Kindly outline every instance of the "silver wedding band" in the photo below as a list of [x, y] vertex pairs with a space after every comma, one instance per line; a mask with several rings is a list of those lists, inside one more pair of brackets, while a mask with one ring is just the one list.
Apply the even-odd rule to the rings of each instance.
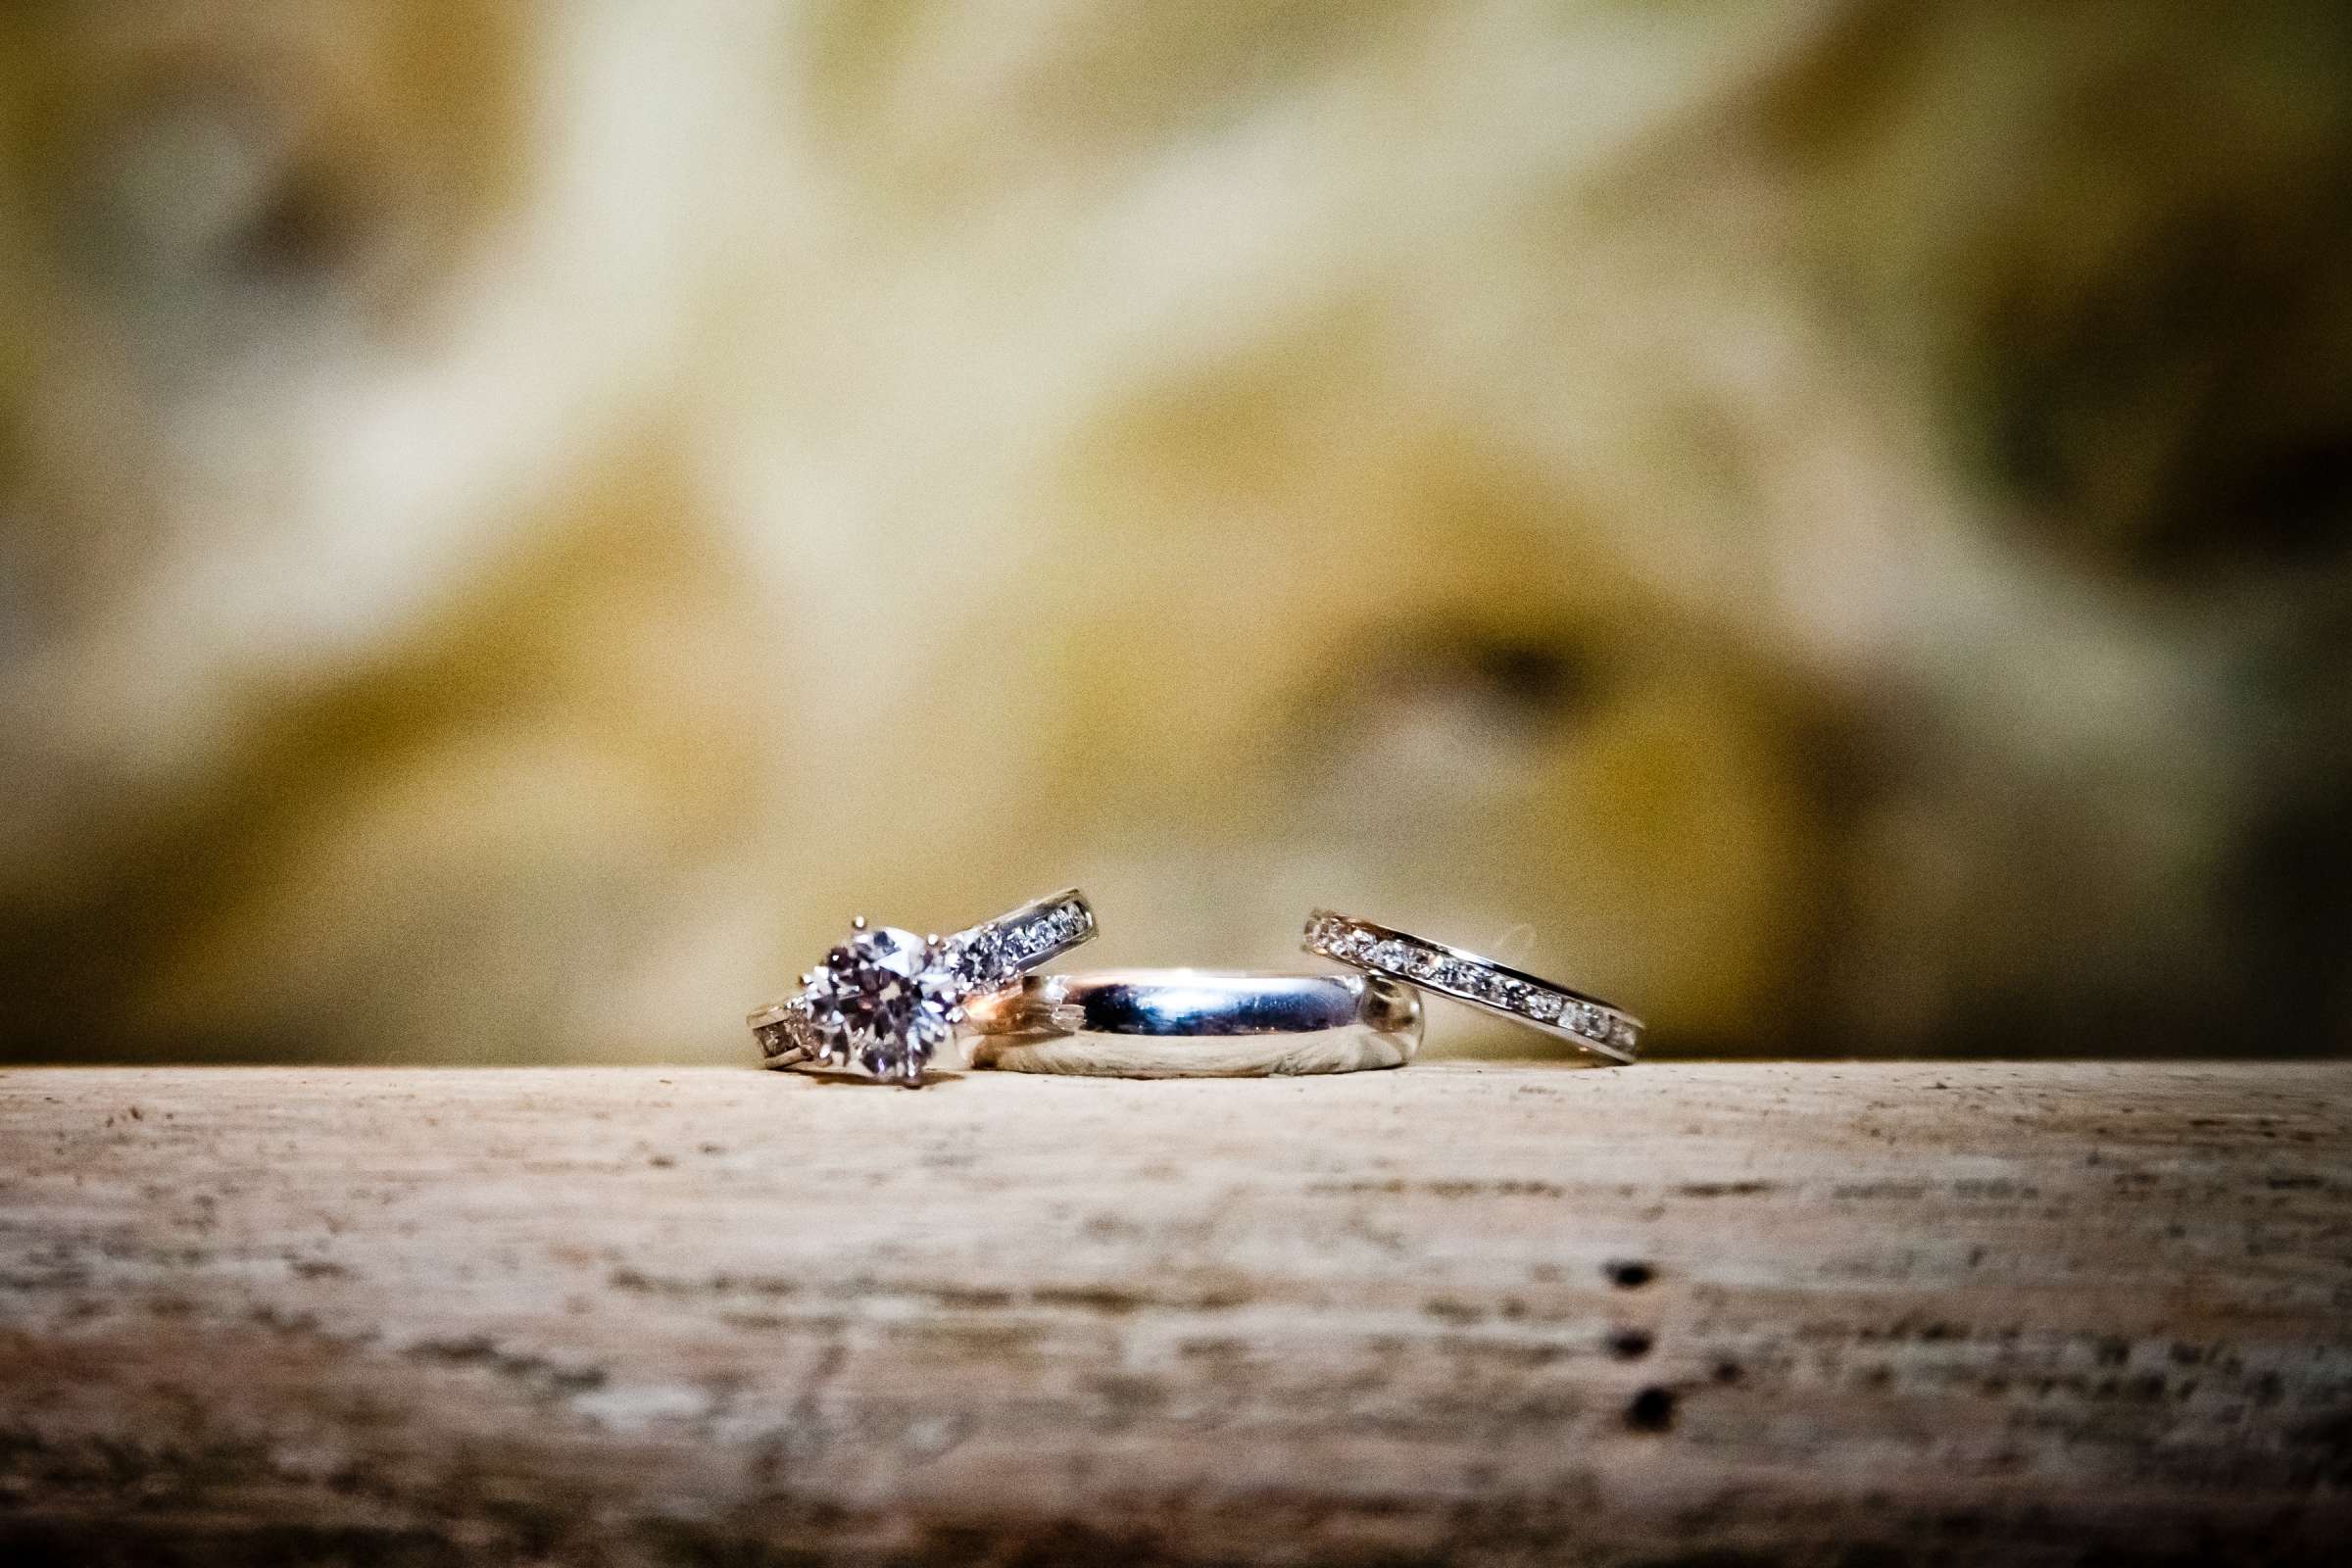
[[1642, 1023], [1610, 1003], [1456, 948], [1366, 920], [1318, 909], [1308, 916], [1301, 944], [1307, 952], [1458, 1001], [1571, 1043], [1607, 1061], [1628, 1065], [1636, 1061]]
[[972, 1004], [967, 1022], [971, 1066], [1015, 1071], [1141, 1078], [1275, 1076], [1335, 1073], [1401, 1066], [1412, 1058], [1422, 1037], [1423, 1011], [1412, 988], [1373, 975], [1251, 973], [1188, 969], [1128, 969], [1080, 974], [1032, 975], [1018, 987]]

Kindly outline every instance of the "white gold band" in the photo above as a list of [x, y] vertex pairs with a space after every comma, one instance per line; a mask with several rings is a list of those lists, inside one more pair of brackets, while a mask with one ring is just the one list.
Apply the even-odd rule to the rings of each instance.
[[1603, 1001], [1451, 947], [1330, 910], [1316, 910], [1307, 918], [1302, 945], [1307, 952], [1469, 1004], [1568, 1040], [1589, 1052], [1621, 1065], [1636, 1061], [1642, 1026], [1640, 1019]]
[[1400, 1066], [1411, 1059], [1422, 1034], [1422, 1010], [1413, 989], [1375, 976], [1250, 973], [1175, 968], [1030, 976], [1022, 985], [971, 1005], [969, 1020], [971, 1064], [976, 1068], [1143, 1078], [1261, 1076], [1329, 1073]]

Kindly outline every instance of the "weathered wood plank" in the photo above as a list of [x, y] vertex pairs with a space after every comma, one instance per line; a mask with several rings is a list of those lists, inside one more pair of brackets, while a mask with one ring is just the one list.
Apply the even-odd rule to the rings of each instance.
[[1656, 1065], [1622, 1071], [1432, 1065], [1310, 1081], [1120, 1083], [970, 1075], [914, 1094], [742, 1070], [57, 1070], [0, 1074], [0, 1551], [66, 1561], [1139, 1562], [2333, 1561], [2352, 1526], [2352, 1071], [2344, 1065]]

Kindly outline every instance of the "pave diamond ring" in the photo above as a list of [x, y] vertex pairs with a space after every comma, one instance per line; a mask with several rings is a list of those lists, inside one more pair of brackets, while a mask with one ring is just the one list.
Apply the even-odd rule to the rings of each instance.
[[770, 1068], [859, 1066], [873, 1076], [915, 1085], [936, 1054], [956, 1040], [969, 1004], [1014, 985], [1024, 975], [1094, 937], [1096, 920], [1085, 896], [1071, 888], [943, 939], [893, 927], [870, 927], [862, 916], [818, 968], [803, 976], [801, 990], [749, 1015], [749, 1022]]
[[1307, 918], [1303, 943], [1305, 951], [1470, 1004], [1565, 1038], [1589, 1052], [1620, 1064], [1635, 1062], [1642, 1023], [1612, 1004], [1446, 945], [1422, 939], [1368, 921], [1318, 909]]
[[1174, 968], [1114, 970], [1083, 974], [1040, 974], [971, 1005], [971, 1065], [1016, 1071], [1142, 1078], [1276, 1076], [1396, 1067], [1410, 1060], [1422, 1036], [1422, 1010], [1414, 988], [1372, 975], [1246, 973]]

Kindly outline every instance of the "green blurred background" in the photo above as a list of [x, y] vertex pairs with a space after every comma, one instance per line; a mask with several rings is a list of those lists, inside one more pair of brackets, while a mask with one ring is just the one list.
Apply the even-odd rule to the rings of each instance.
[[[1326, 904], [1512, 957], [1645, 1013], [1659, 1054], [2303, 1054], [2346, 1049], [2352, 852], [2352, 14], [2336, 0], [2224, 5], [1906, 0], [1539, 4], [659, 4], [652, 0], [24, 0], [0, 18], [0, 1054], [14, 1059], [749, 1060], [743, 1023], [856, 914], [946, 930], [1073, 881], [1096, 898], [1102, 962], [1293, 963], [1303, 913]], [[1543, 1050], [1447, 1014], [1434, 1051]]]

